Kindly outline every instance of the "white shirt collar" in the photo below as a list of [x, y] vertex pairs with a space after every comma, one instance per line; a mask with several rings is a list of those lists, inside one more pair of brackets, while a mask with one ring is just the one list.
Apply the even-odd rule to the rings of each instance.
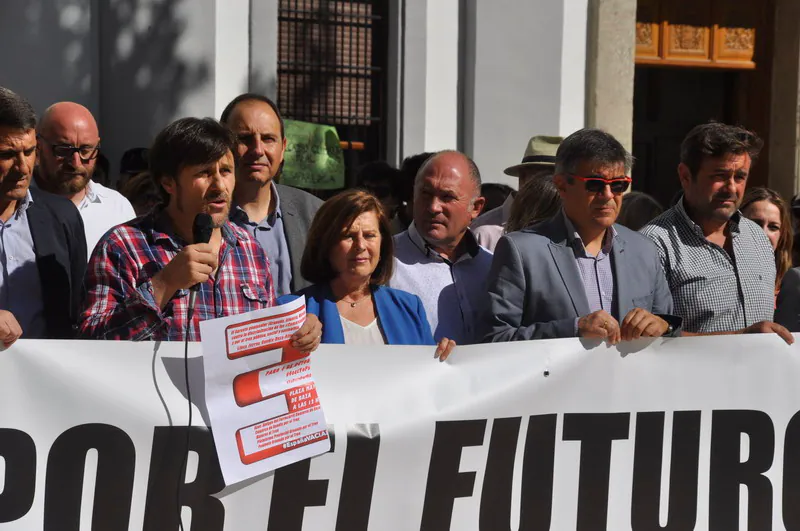
[[92, 202], [97, 202], [101, 200], [95, 188], [92, 180], [89, 180], [86, 189], [86, 197]]
[[95, 183], [90, 179], [86, 187], [86, 194], [78, 206], [79, 210], [85, 208], [88, 204], [93, 203], [102, 203], [103, 201], [104, 193], [103, 195], [102, 185]]

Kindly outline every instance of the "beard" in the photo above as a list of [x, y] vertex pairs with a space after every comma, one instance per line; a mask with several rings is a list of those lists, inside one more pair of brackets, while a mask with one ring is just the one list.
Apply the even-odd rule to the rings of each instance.
[[58, 175], [56, 180], [52, 185], [57, 195], [72, 195], [80, 192], [84, 190], [88, 184], [90, 177], [87, 173], [80, 173], [76, 174]]
[[[231, 207], [231, 197], [227, 194], [223, 193], [221, 194], [211, 194], [204, 198], [200, 212], [206, 213], [212, 218], [212, 228], [221, 228], [228, 221]], [[211, 212], [208, 206], [209, 203], [219, 199], [225, 200], [225, 209], [221, 212]], [[182, 195], [179, 191], [175, 199], [177, 212], [186, 213], [186, 209], [184, 204]]]
[[228, 201], [225, 211], [218, 213], [209, 213], [211, 217], [212, 221], [212, 227], [216, 229], [217, 228], [221, 228], [228, 221], [230, 212], [230, 201]]
[[42, 188], [51, 193], [64, 196], [69, 195], [73, 195], [84, 190], [92, 176], [92, 172], [84, 168], [80, 170], [71, 167], [51, 168], [44, 158], [42, 158], [38, 169], [39, 181], [43, 184]]
[[[729, 220], [738, 210], [741, 203], [741, 198], [725, 194], [712, 196], [712, 202], [707, 206], [707, 210], [706, 214], [711, 218], [723, 221]], [[734, 203], [730, 205], [722, 205], [721, 201], [731, 201]]]

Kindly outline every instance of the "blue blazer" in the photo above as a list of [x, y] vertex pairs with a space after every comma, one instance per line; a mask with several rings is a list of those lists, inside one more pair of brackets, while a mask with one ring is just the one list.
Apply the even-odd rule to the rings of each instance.
[[[389, 345], [435, 345], [434, 341], [422, 302], [419, 297], [407, 292], [379, 285], [373, 285], [372, 289], [379, 325]], [[295, 294], [281, 297], [278, 301], [283, 303], [300, 296], [305, 296], [307, 312], [317, 315], [323, 326], [321, 342], [328, 344], [344, 344], [344, 335], [338, 310], [329, 284], [316, 284], [301, 290]]]

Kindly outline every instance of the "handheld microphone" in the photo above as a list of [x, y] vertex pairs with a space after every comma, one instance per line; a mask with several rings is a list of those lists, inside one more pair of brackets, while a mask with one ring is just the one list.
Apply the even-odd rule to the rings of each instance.
[[[194, 219], [192, 231], [194, 243], [209, 243], [214, 229], [212, 217], [207, 213], [198, 213]], [[188, 306], [188, 316], [190, 319], [193, 314], [196, 298], [200, 285], [196, 283], [191, 289]]]

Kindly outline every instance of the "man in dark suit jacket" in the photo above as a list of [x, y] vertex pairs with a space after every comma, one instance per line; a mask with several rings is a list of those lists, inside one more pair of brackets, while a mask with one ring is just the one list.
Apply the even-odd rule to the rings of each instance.
[[[0, 308], [15, 316], [25, 338], [68, 338], [73, 336], [73, 325], [77, 319], [87, 258], [84, 230], [80, 214], [71, 201], [36, 189], [29, 189], [36, 157], [35, 113], [28, 102], [10, 90], [0, 87], [0, 231], [2, 235], [0, 242]], [[5, 324], [0, 322], [0, 328], [5, 329]]]
[[249, 231], [262, 246], [267, 254], [277, 296], [291, 293], [310, 285], [301, 275], [300, 265], [312, 219], [322, 202], [314, 196], [301, 190], [274, 183], [275, 179], [282, 169], [286, 144], [284, 121], [275, 103], [262, 95], [247, 93], [239, 96], [230, 102], [221, 115], [221, 122], [233, 130], [239, 140], [239, 161], [236, 171], [236, 185], [234, 193], [235, 207], [231, 213], [231, 220]]
[[607, 133], [586, 128], [563, 140], [557, 152], [555, 181], [563, 201], [563, 210], [552, 219], [524, 230], [504, 236], [496, 247], [488, 285], [490, 303], [485, 340], [492, 342], [579, 336], [604, 339], [613, 344], [621, 340], [674, 334], [680, 327], [680, 319], [671, 315], [673, 304], [655, 246], [646, 238], [615, 223], [621, 203], [622, 195], [629, 185], [632, 159], [619, 142]]

